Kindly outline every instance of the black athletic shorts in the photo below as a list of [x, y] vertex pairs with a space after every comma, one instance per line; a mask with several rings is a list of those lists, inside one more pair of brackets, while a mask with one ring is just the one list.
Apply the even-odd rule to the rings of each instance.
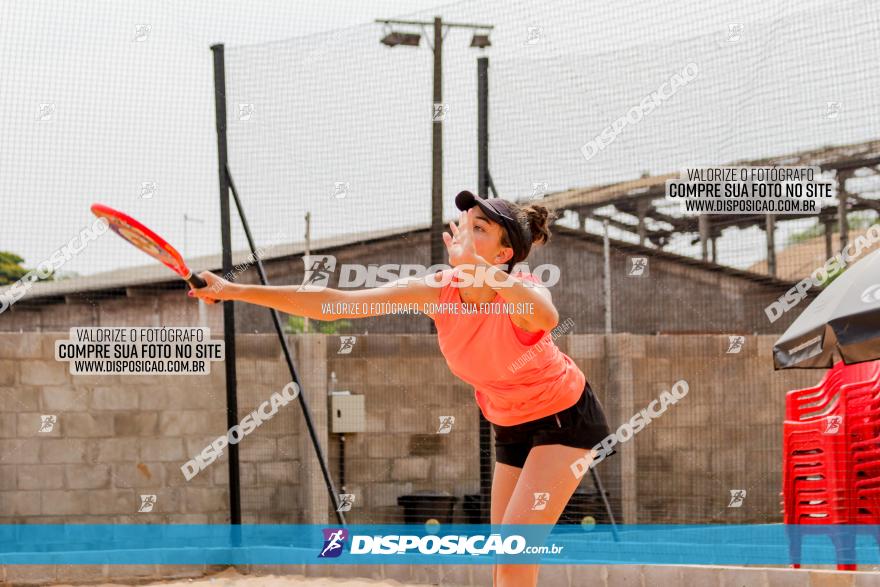
[[559, 444], [589, 450], [601, 442], [610, 432], [602, 406], [587, 382], [581, 396], [573, 406], [546, 417], [512, 426], [500, 426], [492, 424], [494, 432], [497, 462], [520, 468], [522, 468], [532, 447], [540, 445]]

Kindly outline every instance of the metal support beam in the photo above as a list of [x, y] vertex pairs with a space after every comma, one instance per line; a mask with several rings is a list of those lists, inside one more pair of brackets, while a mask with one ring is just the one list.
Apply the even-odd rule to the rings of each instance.
[[838, 181], [838, 223], [839, 237], [838, 250], [842, 250], [848, 243], [848, 222], [847, 215], [849, 194], [846, 190], [845, 184], [847, 179], [852, 176], [852, 172], [843, 173], [839, 172], [837, 177]]
[[638, 221], [637, 230], [640, 245], [644, 247], [646, 236], [646, 232], [645, 217], [647, 212], [651, 207], [651, 201], [649, 200], [641, 199], [637, 201], [636, 208]]
[[701, 248], [701, 258], [705, 261], [709, 259], [708, 246], [708, 242], [710, 237], [711, 227], [711, 222], [709, 216], [705, 214], [701, 214], [698, 218], [699, 235]]
[[833, 256], [832, 232], [833, 234], [833, 221], [831, 218], [823, 220], [825, 243], [825, 258], [828, 259]]
[[777, 268], [775, 248], [775, 223], [776, 219], [775, 215], [767, 214], [765, 222], [768, 274], [775, 277], [777, 274]]

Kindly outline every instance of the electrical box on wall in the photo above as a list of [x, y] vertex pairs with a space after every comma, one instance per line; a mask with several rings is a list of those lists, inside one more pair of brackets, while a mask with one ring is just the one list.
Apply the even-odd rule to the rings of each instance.
[[331, 433], [352, 433], [365, 432], [366, 427], [365, 404], [365, 395], [334, 394], [330, 396], [331, 412], [330, 417]]

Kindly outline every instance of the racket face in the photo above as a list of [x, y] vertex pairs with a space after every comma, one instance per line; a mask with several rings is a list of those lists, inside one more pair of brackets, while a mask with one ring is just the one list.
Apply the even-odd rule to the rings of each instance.
[[136, 247], [165, 265], [179, 275], [185, 278], [190, 272], [177, 250], [169, 244], [161, 237], [136, 220], [121, 212], [101, 204], [92, 204], [91, 209], [96, 216], [106, 219], [111, 230]]

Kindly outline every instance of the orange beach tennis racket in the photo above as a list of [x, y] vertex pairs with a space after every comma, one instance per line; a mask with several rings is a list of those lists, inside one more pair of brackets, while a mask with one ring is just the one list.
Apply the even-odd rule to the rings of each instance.
[[101, 204], [96, 203], [91, 206], [91, 210], [97, 217], [107, 219], [109, 228], [118, 235], [139, 249], [162, 263], [176, 273], [194, 288], [204, 288], [207, 284], [204, 279], [193, 273], [187, 266], [179, 252], [160, 236], [136, 220], [124, 213]]

